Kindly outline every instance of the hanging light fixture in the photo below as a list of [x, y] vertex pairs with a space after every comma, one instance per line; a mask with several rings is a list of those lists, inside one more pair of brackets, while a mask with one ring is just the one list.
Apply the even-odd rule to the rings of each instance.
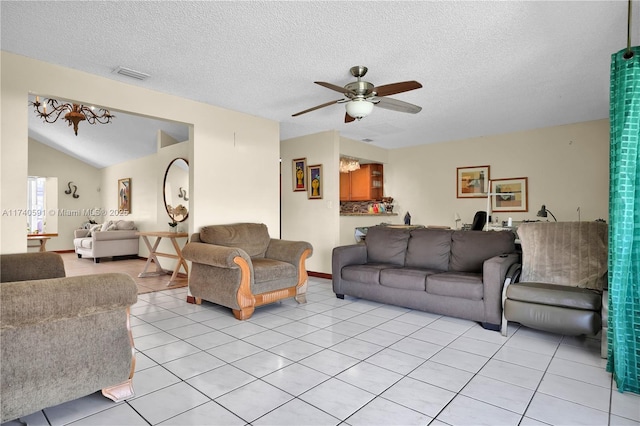
[[352, 117], [358, 120], [369, 115], [373, 111], [374, 104], [361, 98], [355, 98], [345, 104], [347, 114]]
[[346, 157], [341, 157], [340, 160], [339, 169], [340, 173], [347, 173], [360, 169], [360, 164], [358, 160], [354, 158]]
[[[41, 103], [38, 95], [35, 101], [29, 104], [34, 107], [34, 111], [38, 117], [43, 119], [44, 122], [53, 123], [57, 121], [63, 113], [67, 112], [63, 117], [67, 122], [69, 126], [73, 126], [76, 137], [78, 134], [78, 124], [82, 121], [86, 121], [90, 124], [97, 124], [95, 123], [105, 124], [110, 123], [115, 116], [105, 109], [100, 109], [98, 114], [94, 113], [94, 108], [83, 105], [72, 103], [60, 103], [54, 99], [47, 99]], [[47, 104], [51, 110], [47, 114]]]

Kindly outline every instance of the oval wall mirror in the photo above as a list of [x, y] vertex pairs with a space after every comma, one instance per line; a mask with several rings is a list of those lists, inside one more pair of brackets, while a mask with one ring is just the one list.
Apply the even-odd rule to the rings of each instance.
[[188, 216], [188, 201], [190, 196], [189, 187], [189, 164], [187, 160], [183, 158], [176, 158], [169, 163], [164, 176], [163, 190], [165, 209], [170, 218], [176, 222], [182, 222], [186, 220]]

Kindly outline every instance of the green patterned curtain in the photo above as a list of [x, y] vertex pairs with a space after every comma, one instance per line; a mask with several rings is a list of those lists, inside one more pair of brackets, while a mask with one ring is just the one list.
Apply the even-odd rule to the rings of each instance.
[[628, 391], [640, 393], [640, 47], [633, 47], [634, 56], [628, 60], [624, 58], [627, 48], [612, 55], [610, 93], [610, 141], [609, 242], [608, 275], [609, 280], [608, 353], [607, 371], [612, 372], [620, 392]]

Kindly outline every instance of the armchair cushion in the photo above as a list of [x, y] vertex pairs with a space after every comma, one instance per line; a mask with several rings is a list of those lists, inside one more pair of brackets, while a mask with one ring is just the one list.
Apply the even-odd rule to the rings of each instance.
[[545, 305], [559, 306], [573, 309], [600, 310], [602, 306], [602, 295], [596, 291], [590, 291], [568, 286], [562, 286], [546, 283], [521, 282], [509, 286], [507, 290], [507, 297], [511, 300], [516, 300]]
[[205, 243], [238, 248], [244, 250], [251, 258], [256, 257], [264, 257], [270, 241], [268, 230], [265, 224], [249, 223], [241, 223], [241, 224], [206, 226], [200, 230], [200, 240]]

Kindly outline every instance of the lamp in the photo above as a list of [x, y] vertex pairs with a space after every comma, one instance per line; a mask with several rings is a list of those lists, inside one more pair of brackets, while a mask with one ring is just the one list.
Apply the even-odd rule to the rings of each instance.
[[373, 111], [374, 104], [363, 99], [356, 98], [346, 103], [346, 111], [348, 115], [358, 120], [369, 115]]
[[[54, 99], [48, 99], [41, 103], [37, 95], [35, 102], [30, 102], [30, 105], [34, 107], [34, 112], [47, 123], [53, 123], [57, 121], [64, 112], [64, 118], [68, 123], [69, 127], [73, 125], [74, 131], [77, 137], [78, 131], [78, 125], [80, 121], [86, 121], [90, 124], [97, 124], [95, 123], [105, 124], [110, 123], [115, 116], [105, 109], [100, 109], [98, 115], [93, 111], [93, 107], [89, 107], [73, 103], [60, 103]], [[53, 110], [47, 113], [47, 105]], [[40, 108], [42, 105], [42, 111]]]
[[360, 169], [360, 164], [358, 160], [354, 158], [346, 157], [342, 157], [340, 158], [339, 169], [340, 173], [349, 173], [350, 171], [354, 171]]
[[547, 210], [545, 205], [542, 205], [540, 210], [537, 212], [537, 216], [540, 217], [547, 217], [547, 213], [551, 215], [557, 223], [557, 219], [556, 218], [551, 211]]

